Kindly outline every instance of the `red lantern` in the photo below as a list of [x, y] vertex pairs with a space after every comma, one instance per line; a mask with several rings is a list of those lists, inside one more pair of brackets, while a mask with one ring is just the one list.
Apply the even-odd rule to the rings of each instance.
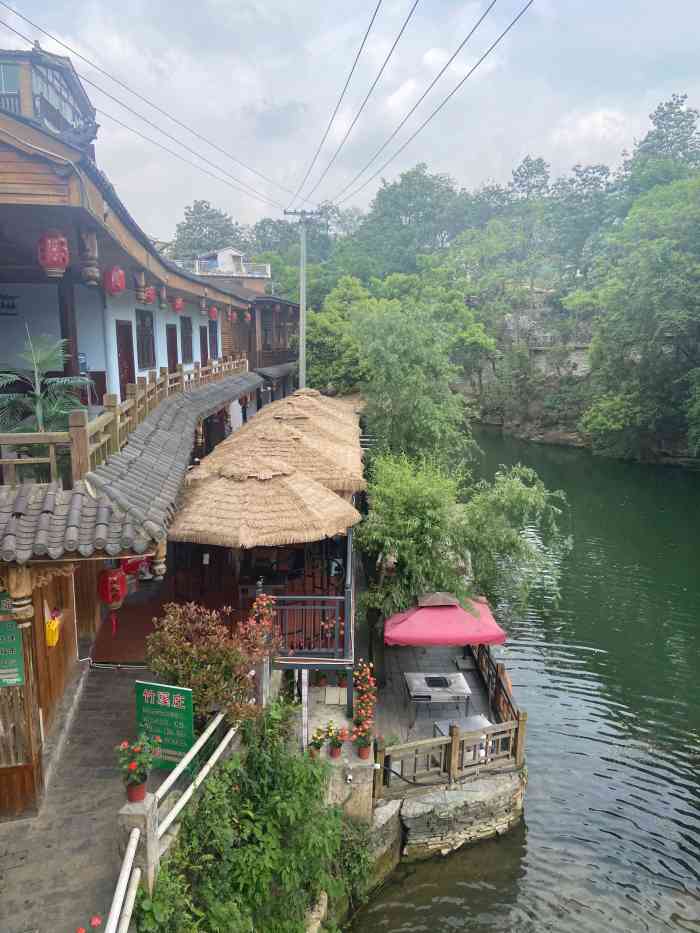
[[122, 605], [127, 593], [127, 578], [122, 568], [102, 570], [98, 582], [98, 591], [100, 599], [110, 610], [110, 618], [112, 629], [112, 636], [116, 636], [117, 624], [117, 617], [116, 612]]
[[148, 286], [145, 290], [144, 294], [145, 298], [144, 300], [146, 304], [152, 304], [155, 302], [157, 293], [156, 292], [156, 288], [152, 286]]
[[184, 309], [184, 299], [181, 297], [174, 297], [170, 299], [171, 309], [176, 313], [181, 313]]
[[119, 267], [116, 266], [106, 269], [103, 275], [103, 285], [105, 292], [114, 296], [124, 291], [126, 287], [126, 279], [124, 270]]
[[47, 232], [38, 240], [37, 253], [38, 262], [48, 276], [58, 278], [63, 276], [70, 262], [70, 256], [67, 237], [61, 232], [53, 230]]
[[217, 308], [213, 305], [209, 308], [209, 312], [208, 312], [210, 320], [215, 321], [217, 320]]
[[252, 319], [252, 315], [251, 315], [250, 311], [246, 311], [244, 315], [244, 319], [246, 323], [250, 323]]
[[233, 324], [237, 324], [239, 319], [238, 313], [236, 310], [232, 310], [231, 313], [231, 321]]

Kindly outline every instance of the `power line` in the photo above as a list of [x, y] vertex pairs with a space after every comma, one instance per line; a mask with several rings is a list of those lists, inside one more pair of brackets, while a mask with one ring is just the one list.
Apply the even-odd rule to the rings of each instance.
[[[133, 115], [140, 119], [149, 126], [213, 168], [227, 176], [249, 194], [282, 210], [283, 205], [244, 182], [194, 149], [154, 123], [147, 117], [135, 110], [129, 105], [106, 90], [95, 82], [76, 71], [81, 80], [90, 85]], [[30, 39], [1, 19], [0, 24], [27, 42], [31, 45]]]
[[414, 105], [404, 117], [392, 133], [350, 182], [343, 187], [330, 201], [337, 201], [346, 191], [352, 187], [355, 183], [393, 140], [454, 61], [495, 5], [498, 0], [493, 0], [460, 44]]
[[516, 24], [535, 1], [529, 0], [526, 4], [474, 65], [453, 89], [432, 112], [426, 119], [393, 155], [388, 158], [376, 172], [367, 179], [354, 191], [342, 198], [338, 203], [341, 204], [354, 197], [383, 172], [386, 167], [405, 150], [408, 146], [443, 108], [498, 45]]
[[240, 192], [250, 195], [251, 194], [237, 185], [219, 176], [205, 168], [187, 159], [163, 144], [153, 139], [130, 126], [114, 116], [108, 113], [101, 108], [96, 108], [102, 117], [106, 117], [126, 130], [135, 134], [153, 145], [154, 145], [188, 165], [208, 175], [218, 181]]
[[420, 0], [414, 0], [411, 8], [400, 30], [368, 92], [349, 127], [339, 145], [319, 178], [316, 182], [312, 189], [308, 192], [307, 197], [311, 197], [321, 184], [346, 142], [358, 120], [381, 77], [399, 42]]
[[288, 194], [292, 194], [292, 189], [285, 187], [251, 166], [243, 162], [220, 146], [180, 120], [164, 109], [104, 69], [96, 63], [30, 19], [2, 0], [0, 0], [0, 5], [66, 49], [73, 55], [81, 59], [93, 68], [173, 122], [232, 161], [269, 183]]
[[[302, 181], [286, 209], [290, 208], [307, 182], [309, 176], [315, 165], [322, 148], [326, 140], [349, 85], [366, 42], [380, 8], [382, 4], [383, 0], [378, 0], [376, 7], [368, 25], [341, 93], [333, 111], [325, 131]], [[302, 200], [309, 200], [307, 197]]]

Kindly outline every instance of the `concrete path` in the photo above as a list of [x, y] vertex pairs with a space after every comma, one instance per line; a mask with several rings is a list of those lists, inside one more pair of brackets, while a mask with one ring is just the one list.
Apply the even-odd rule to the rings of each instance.
[[116, 767], [114, 748], [123, 738], [133, 738], [135, 731], [134, 679], [148, 679], [146, 672], [93, 669], [89, 673], [61, 754], [57, 761], [41, 811], [37, 818], [0, 824], [0, 930], [4, 933], [74, 933], [78, 926], [89, 928], [89, 918], [97, 912], [106, 919], [120, 864], [117, 848], [117, 813], [125, 801], [125, 791]]

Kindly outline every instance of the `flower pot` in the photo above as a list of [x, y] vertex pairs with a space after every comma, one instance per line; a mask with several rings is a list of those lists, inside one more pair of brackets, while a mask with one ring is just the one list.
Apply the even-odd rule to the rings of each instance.
[[357, 748], [358, 756], [359, 758], [365, 760], [369, 759], [370, 755], [371, 746], [360, 746]]
[[145, 800], [146, 790], [146, 782], [135, 784], [127, 784], [126, 787], [127, 798], [130, 803], [139, 802]]
[[320, 687], [326, 687], [328, 682], [327, 677], [326, 675], [322, 675], [317, 678], [317, 686]]
[[312, 746], [310, 746], [308, 750], [309, 752], [309, 756], [313, 759], [317, 758], [319, 750], [316, 748]]
[[329, 746], [329, 753], [331, 758], [338, 758], [341, 756], [342, 746]]

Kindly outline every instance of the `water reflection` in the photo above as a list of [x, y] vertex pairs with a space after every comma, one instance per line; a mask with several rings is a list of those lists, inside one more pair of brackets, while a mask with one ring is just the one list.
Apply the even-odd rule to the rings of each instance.
[[569, 502], [573, 549], [563, 558], [560, 602], [547, 601], [508, 622], [510, 639], [506, 659], [519, 701], [529, 712], [526, 823], [519, 831], [447, 859], [402, 871], [355, 920], [354, 931], [553, 930], [574, 931], [700, 930], [700, 588], [695, 567], [700, 547], [700, 474], [595, 460], [584, 452], [522, 444], [485, 432], [478, 439], [485, 452], [484, 473], [519, 461], [536, 468], [549, 487], [565, 489]]

